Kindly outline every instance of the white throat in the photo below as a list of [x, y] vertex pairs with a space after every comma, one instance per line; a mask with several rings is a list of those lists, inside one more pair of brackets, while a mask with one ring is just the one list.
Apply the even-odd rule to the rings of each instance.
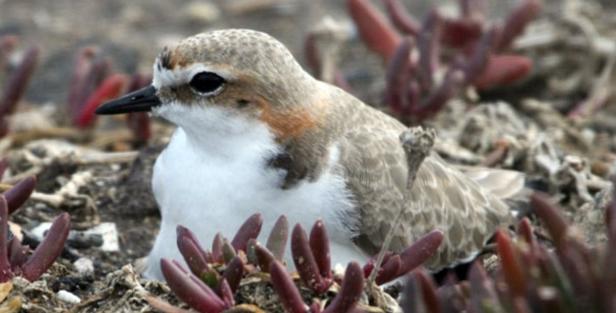
[[221, 107], [209, 106], [205, 107], [184, 105], [174, 102], [159, 107], [154, 110], [153, 114], [164, 118], [177, 125], [185, 132], [188, 140], [193, 148], [212, 156], [219, 156], [225, 158], [236, 158], [246, 153], [257, 155], [272, 155], [280, 151], [273, 135], [265, 123], [245, 118], [232, 111]]

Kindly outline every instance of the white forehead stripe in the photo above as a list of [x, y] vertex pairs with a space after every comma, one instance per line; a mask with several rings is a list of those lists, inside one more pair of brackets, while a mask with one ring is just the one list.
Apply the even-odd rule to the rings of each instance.
[[158, 58], [153, 67], [153, 80], [152, 85], [158, 89], [163, 86], [175, 86], [188, 83], [195, 74], [202, 72], [213, 72], [220, 76], [226, 80], [230, 80], [235, 77], [228, 70], [215, 66], [209, 66], [202, 64], [193, 64], [187, 67], [177, 67], [171, 70], [161, 66], [162, 67], [157, 66], [159, 61]]

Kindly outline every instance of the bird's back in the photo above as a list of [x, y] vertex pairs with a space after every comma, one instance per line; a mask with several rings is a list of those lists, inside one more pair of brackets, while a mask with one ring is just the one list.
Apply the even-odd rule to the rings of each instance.
[[391, 244], [392, 250], [401, 250], [423, 235], [435, 229], [443, 230], [445, 239], [438, 252], [427, 264], [429, 268], [437, 269], [470, 259], [478, 253], [497, 228], [510, 222], [511, 215], [506, 205], [477, 183], [433, 153], [423, 161], [411, 190], [407, 189], [407, 170], [406, 157], [399, 140], [399, 135], [406, 127], [393, 118], [365, 104], [337, 88], [331, 88], [330, 97], [344, 100], [333, 102], [334, 110], [340, 110], [335, 115], [338, 120], [329, 122], [335, 125], [338, 134], [337, 143], [340, 149], [340, 165], [349, 188], [357, 204], [360, 223], [355, 242], [369, 254], [377, 253], [400, 210], [403, 210], [400, 223]]

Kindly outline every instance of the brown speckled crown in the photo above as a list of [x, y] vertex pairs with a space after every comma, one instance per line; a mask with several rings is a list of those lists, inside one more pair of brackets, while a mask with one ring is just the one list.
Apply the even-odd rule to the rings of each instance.
[[200, 62], [223, 67], [244, 76], [259, 80], [259, 85], [272, 87], [269, 90], [265, 88], [258, 92], [267, 93], [272, 93], [278, 90], [284, 90], [285, 94], [279, 93], [273, 96], [283, 99], [288, 97], [287, 101], [293, 101], [306, 98], [313, 88], [305, 88], [315, 84], [312, 77], [304, 71], [287, 48], [277, 40], [266, 33], [245, 29], [230, 29], [226, 30], [218, 30], [200, 34], [184, 39], [175, 47], [171, 49], [165, 49], [160, 55], [157, 65], [170, 70], [180, 67], [184, 67]]

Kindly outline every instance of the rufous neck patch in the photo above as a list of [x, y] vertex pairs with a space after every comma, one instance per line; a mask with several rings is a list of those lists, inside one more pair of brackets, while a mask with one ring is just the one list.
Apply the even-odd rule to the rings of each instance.
[[312, 112], [305, 108], [295, 108], [283, 110], [274, 110], [271, 105], [271, 104], [265, 101], [259, 101], [258, 104], [262, 109], [260, 119], [267, 124], [274, 133], [279, 141], [282, 141], [299, 137], [303, 135], [307, 131], [316, 127], [318, 123], [317, 120]]

